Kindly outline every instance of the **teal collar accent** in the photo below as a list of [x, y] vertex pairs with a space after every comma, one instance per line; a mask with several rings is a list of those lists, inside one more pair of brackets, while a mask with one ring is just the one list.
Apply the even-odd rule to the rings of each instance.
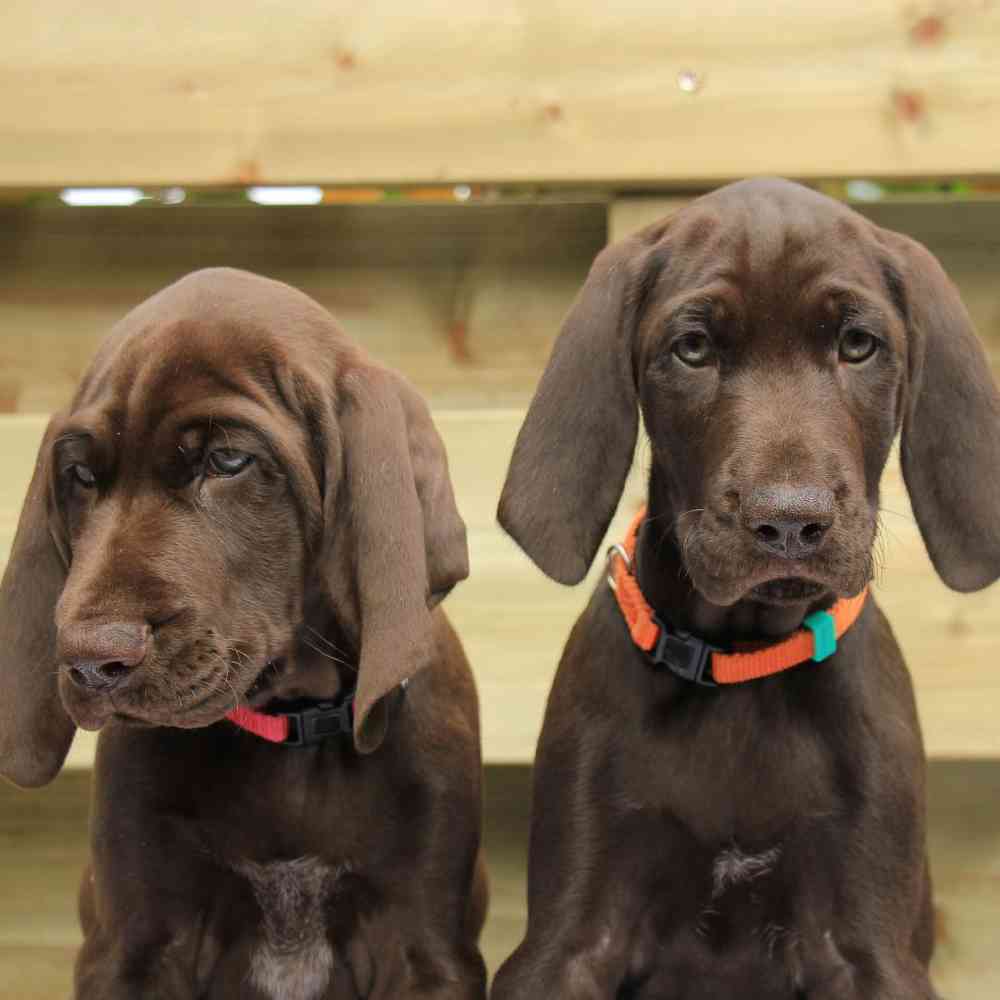
[[817, 611], [805, 617], [803, 625], [813, 633], [814, 649], [811, 659], [816, 662], [821, 662], [835, 653], [837, 648], [836, 622], [833, 615], [826, 611]]

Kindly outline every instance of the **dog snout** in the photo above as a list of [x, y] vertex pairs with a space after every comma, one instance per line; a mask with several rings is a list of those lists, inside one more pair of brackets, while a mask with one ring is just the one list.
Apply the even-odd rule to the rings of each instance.
[[59, 633], [60, 660], [72, 684], [89, 691], [108, 693], [122, 686], [146, 657], [151, 646], [152, 628], [148, 623], [111, 621], [95, 623], [87, 622], [65, 627]]
[[745, 527], [753, 536], [758, 547], [770, 554], [789, 559], [804, 559], [818, 551], [834, 521], [834, 495], [831, 490], [816, 486], [798, 487], [781, 485], [754, 488], [744, 502], [742, 511]]

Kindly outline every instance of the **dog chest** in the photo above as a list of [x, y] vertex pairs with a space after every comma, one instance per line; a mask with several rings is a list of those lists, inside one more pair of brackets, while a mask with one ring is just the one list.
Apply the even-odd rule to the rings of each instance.
[[249, 881], [261, 913], [261, 919], [251, 954], [249, 978], [257, 989], [276, 1000], [312, 1000], [324, 996], [333, 972], [335, 959], [328, 932], [327, 908], [339, 882], [348, 869], [344, 866], [333, 866], [315, 857], [301, 857], [295, 859], [262, 863], [243, 861], [238, 870]]

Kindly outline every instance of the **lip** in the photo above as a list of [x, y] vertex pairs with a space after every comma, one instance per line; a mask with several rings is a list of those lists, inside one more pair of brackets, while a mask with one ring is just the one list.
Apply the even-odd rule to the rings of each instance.
[[141, 705], [132, 705], [128, 690], [113, 694], [81, 691], [71, 684], [61, 670], [59, 681], [61, 699], [67, 713], [79, 728], [97, 732], [109, 723], [144, 728], [162, 726], [178, 728], [203, 728], [216, 722], [239, 703], [265, 702], [271, 698], [269, 691], [270, 683], [284, 667], [284, 656], [267, 659], [247, 689], [239, 695], [239, 688], [233, 690], [211, 686], [189, 704], [179, 706], [170, 699], [156, 699], [155, 703], [146, 702]]
[[109, 697], [97, 695], [90, 696], [76, 689], [61, 671], [59, 679], [59, 692], [63, 708], [77, 727], [86, 731], [99, 731], [115, 714], [115, 709]]
[[827, 585], [807, 577], [786, 576], [768, 579], [751, 587], [748, 594], [752, 599], [766, 603], [782, 605], [790, 605], [814, 600], [830, 589]]
[[270, 690], [272, 681], [280, 675], [285, 665], [285, 656], [278, 656], [269, 659], [246, 691], [241, 700], [253, 707], [259, 707], [272, 697]]
[[115, 722], [132, 727], [146, 728], [163, 726], [184, 729], [195, 729], [207, 727], [217, 722], [236, 705], [233, 693], [223, 689], [211, 689], [193, 703], [178, 708], [166, 701], [143, 710], [138, 710], [127, 703], [121, 703], [115, 706], [112, 718]]

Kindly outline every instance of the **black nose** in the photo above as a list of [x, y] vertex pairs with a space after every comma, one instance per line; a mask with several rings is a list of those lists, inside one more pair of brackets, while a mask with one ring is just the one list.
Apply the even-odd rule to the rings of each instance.
[[74, 624], [61, 629], [59, 635], [60, 658], [69, 679], [76, 685], [90, 691], [111, 692], [123, 684], [147, 655], [151, 639], [151, 627], [145, 623], [112, 622]]
[[754, 489], [747, 498], [743, 508], [744, 523], [755, 539], [759, 547], [771, 554], [790, 559], [803, 559], [818, 551], [834, 519], [834, 495], [828, 488], [775, 486]]

